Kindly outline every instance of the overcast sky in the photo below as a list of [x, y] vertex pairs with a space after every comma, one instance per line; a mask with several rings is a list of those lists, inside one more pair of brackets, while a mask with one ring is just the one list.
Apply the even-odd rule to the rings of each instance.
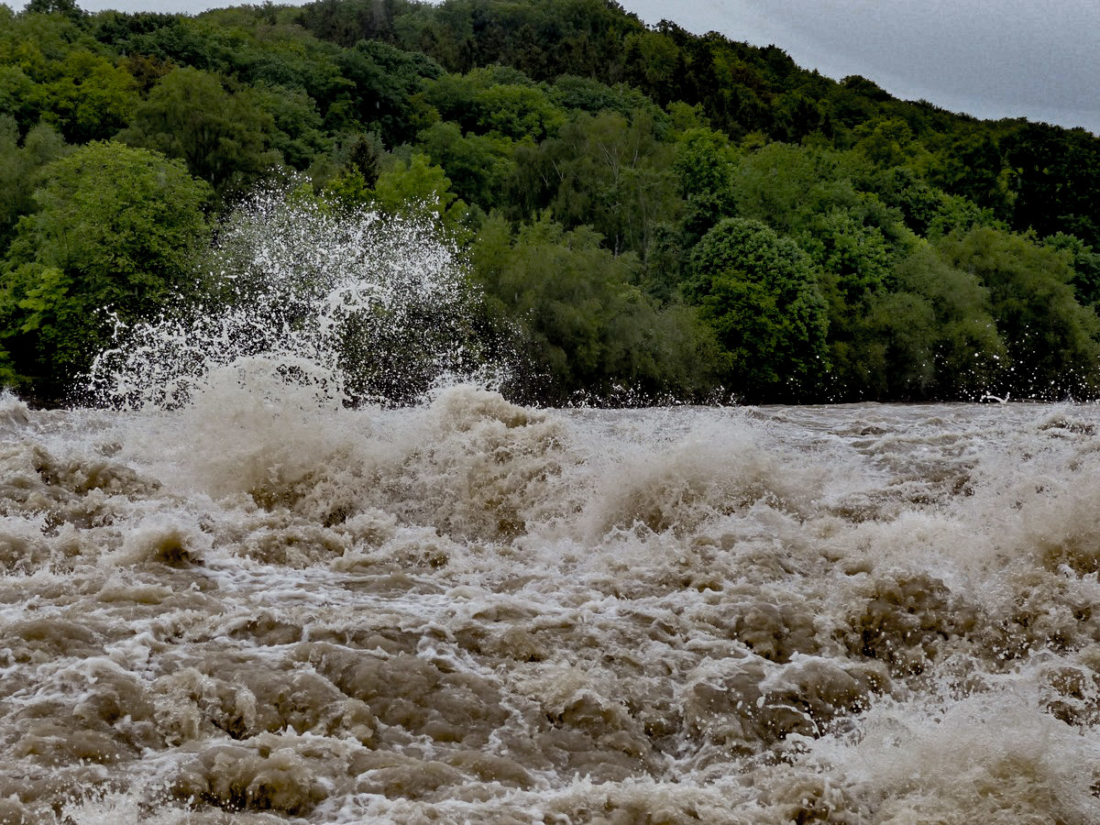
[[[623, 6], [651, 24], [665, 17], [698, 34], [711, 30], [758, 45], [775, 44], [789, 53], [799, 65], [838, 79], [851, 74], [862, 74], [902, 99], [926, 99], [943, 108], [989, 118], [1025, 116], [1100, 133], [1100, 8], [1098, 0], [679, 0], [620, 0]], [[193, 12], [233, 3], [205, 0], [77, 0], [88, 11], [107, 9]], [[21, 9], [23, 2], [7, 3]]]

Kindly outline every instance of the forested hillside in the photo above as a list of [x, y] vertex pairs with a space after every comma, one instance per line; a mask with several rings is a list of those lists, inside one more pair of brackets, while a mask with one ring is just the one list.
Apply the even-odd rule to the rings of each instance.
[[832, 80], [797, 67], [783, 51], [691, 34], [668, 22], [651, 28], [606, 0], [323, 0], [301, 7], [241, 6], [195, 16], [82, 12], [71, 0], [33, 0], [20, 14], [0, 5], [0, 379], [43, 401], [59, 400], [119, 322], [151, 317], [202, 291], [201, 252], [216, 240], [219, 218], [257, 183], [281, 180], [332, 209], [431, 210], [463, 251], [482, 300], [483, 328], [512, 330], [527, 368], [510, 390], [525, 401], [703, 399], [727, 392], [748, 402], [967, 398], [990, 392], [1037, 398], [1092, 397], [1100, 386], [1100, 140], [1088, 133], [1018, 120], [984, 121], [893, 98], [867, 78]]

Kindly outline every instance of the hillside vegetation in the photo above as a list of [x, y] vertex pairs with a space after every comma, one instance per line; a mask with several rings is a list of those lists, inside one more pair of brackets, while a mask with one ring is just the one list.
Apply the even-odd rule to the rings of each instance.
[[0, 5], [0, 380], [43, 402], [58, 401], [119, 323], [152, 317], [202, 290], [201, 255], [216, 239], [219, 219], [258, 183], [280, 179], [333, 209], [431, 210], [466, 255], [487, 330], [510, 329], [524, 365], [509, 390], [519, 400], [559, 403], [579, 398], [613, 403], [734, 397], [751, 402], [966, 399], [988, 392], [1035, 398], [1093, 397], [1100, 383], [1100, 140], [1089, 133], [1019, 120], [981, 121], [921, 102], [900, 102], [862, 76], [838, 82], [799, 68], [779, 47], [757, 48], [712, 33], [696, 37], [668, 21], [652, 28], [606, 0], [324, 0], [300, 7], [242, 6], [192, 16], [82, 12], [71, 0], [32, 0], [20, 14]]

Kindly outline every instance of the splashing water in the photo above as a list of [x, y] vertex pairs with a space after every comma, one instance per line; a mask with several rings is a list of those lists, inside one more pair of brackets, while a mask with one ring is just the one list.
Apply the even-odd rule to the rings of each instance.
[[291, 386], [307, 391], [298, 395], [324, 405], [359, 402], [402, 403], [416, 400], [447, 375], [469, 376], [479, 370], [479, 355], [471, 320], [476, 298], [465, 277], [454, 247], [428, 217], [387, 217], [365, 209], [336, 213], [310, 197], [272, 188], [260, 190], [235, 211], [221, 228], [210, 261], [206, 297], [196, 305], [171, 312], [152, 322], [116, 330], [116, 345], [97, 356], [86, 386], [93, 400], [120, 408], [174, 408], [191, 401], [197, 392], [229, 380], [252, 392], [284, 394]]
[[747, 409], [531, 410], [470, 386], [448, 387], [424, 405], [389, 409], [310, 406], [272, 401], [210, 379], [194, 403], [177, 411], [34, 411], [8, 395], [0, 403], [0, 821], [99, 825], [121, 821], [178, 825], [279, 822], [708, 823], [787, 825], [792, 822], [1094, 825], [1100, 816], [1100, 532], [1097, 528], [1100, 408], [962, 405]]

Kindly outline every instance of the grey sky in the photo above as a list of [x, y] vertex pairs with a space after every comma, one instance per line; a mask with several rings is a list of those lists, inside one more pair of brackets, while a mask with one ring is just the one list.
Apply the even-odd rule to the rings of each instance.
[[[1023, 116], [1100, 132], [1100, 3], [1092, 0], [685, 0], [671, 4], [664, 0], [620, 0], [623, 6], [651, 24], [668, 17], [690, 31], [701, 33], [711, 30], [759, 45], [775, 44], [789, 53], [798, 64], [838, 79], [850, 74], [862, 74], [902, 99], [926, 99], [940, 107], [988, 118]], [[127, 11], [148, 10], [192, 13], [233, 3], [193, 0], [77, 0], [88, 12], [111, 8]]]

